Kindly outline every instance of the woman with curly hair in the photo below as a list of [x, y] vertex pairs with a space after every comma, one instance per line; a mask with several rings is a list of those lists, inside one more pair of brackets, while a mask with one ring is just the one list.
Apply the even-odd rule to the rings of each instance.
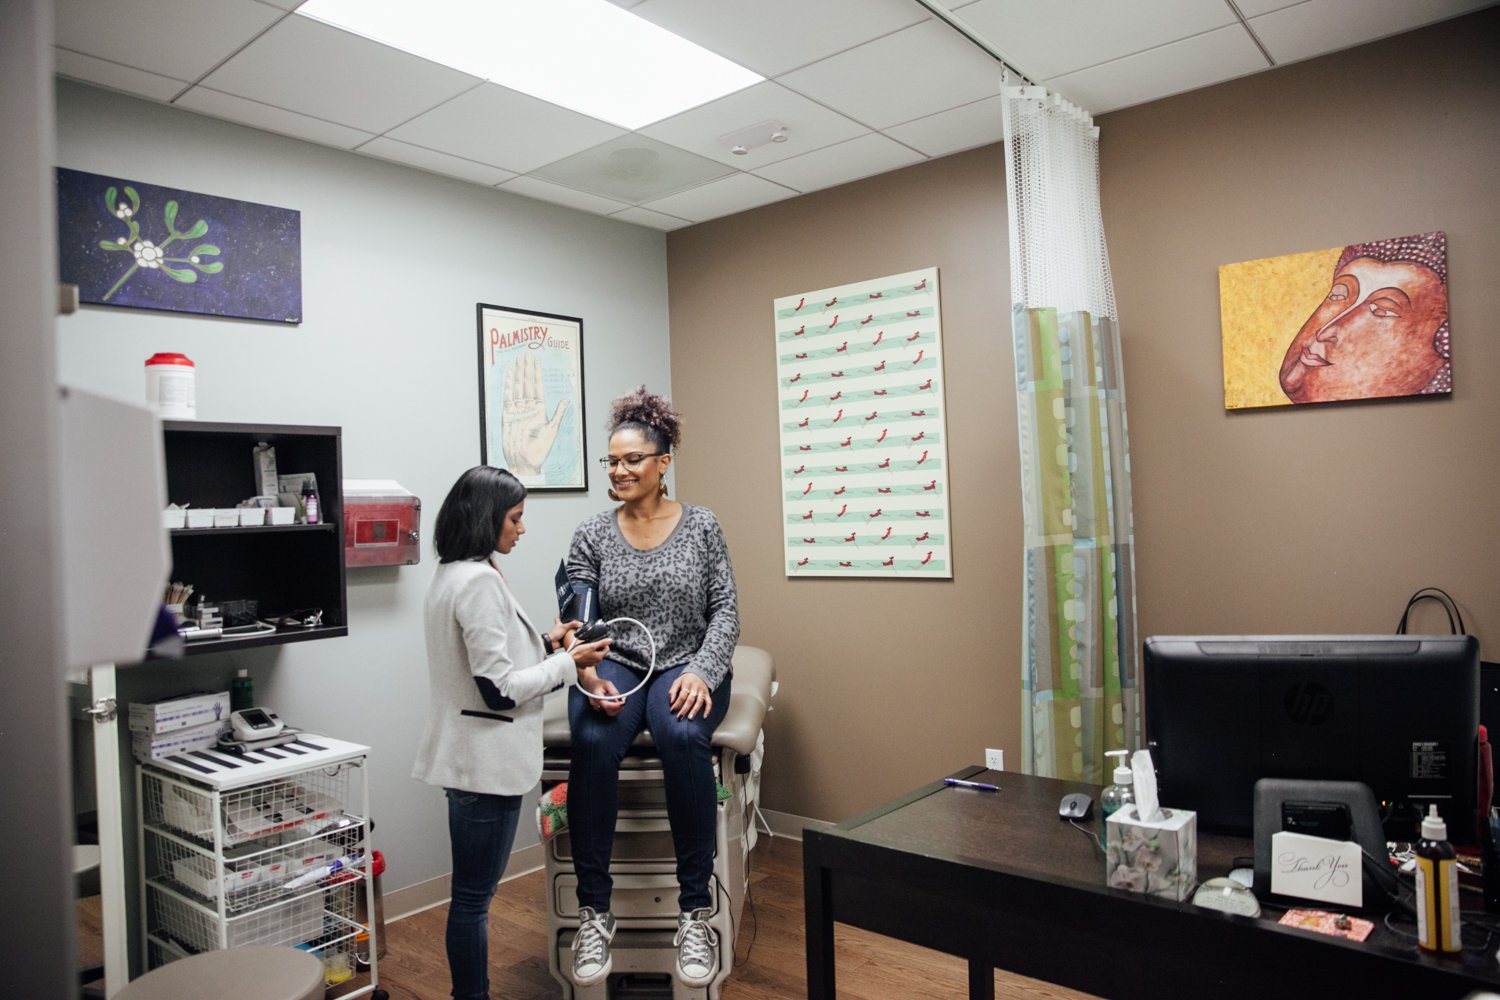
[[656, 643], [655, 669], [640, 692], [623, 699], [609, 697], [635, 688], [653, 663], [646, 635], [628, 623], [619, 629], [607, 658], [578, 679], [596, 698], [572, 689], [568, 700], [573, 749], [569, 780], [569, 825], [578, 883], [580, 927], [573, 946], [573, 980], [582, 988], [602, 981], [609, 975], [615, 922], [609, 911], [612, 885], [609, 870], [618, 805], [619, 765], [642, 726], [648, 726], [663, 764], [668, 812], [676, 852], [679, 901], [677, 979], [692, 988], [709, 984], [717, 969], [717, 938], [707, 922], [713, 902], [709, 889], [715, 850], [716, 794], [710, 738], [727, 711], [731, 690], [730, 662], [739, 634], [736, 585], [722, 529], [709, 509], [669, 499], [664, 478], [681, 435], [680, 418], [668, 400], [641, 387], [613, 402], [606, 466], [617, 507], [590, 517], [576, 529], [567, 561], [570, 578], [596, 587], [601, 618], [633, 617], [648, 627]]

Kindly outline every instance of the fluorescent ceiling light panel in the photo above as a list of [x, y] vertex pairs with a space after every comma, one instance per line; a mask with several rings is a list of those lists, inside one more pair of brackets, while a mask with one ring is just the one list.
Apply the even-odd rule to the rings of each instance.
[[763, 77], [604, 0], [306, 0], [297, 13], [615, 125], [634, 130], [761, 81]]

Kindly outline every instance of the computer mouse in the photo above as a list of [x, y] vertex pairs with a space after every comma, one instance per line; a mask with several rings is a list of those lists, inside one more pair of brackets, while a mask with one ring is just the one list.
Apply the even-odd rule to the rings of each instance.
[[1069, 820], [1085, 820], [1089, 818], [1093, 804], [1092, 799], [1089, 795], [1082, 793], [1071, 793], [1064, 796], [1061, 800], [1059, 808], [1059, 818]]

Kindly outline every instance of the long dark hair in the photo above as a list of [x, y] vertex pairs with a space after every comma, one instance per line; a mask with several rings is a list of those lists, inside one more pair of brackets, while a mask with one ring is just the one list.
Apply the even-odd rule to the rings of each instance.
[[481, 465], [466, 470], [451, 488], [438, 513], [433, 532], [435, 549], [441, 563], [485, 558], [493, 551], [502, 531], [505, 514], [525, 499], [527, 489], [511, 472], [491, 466]]

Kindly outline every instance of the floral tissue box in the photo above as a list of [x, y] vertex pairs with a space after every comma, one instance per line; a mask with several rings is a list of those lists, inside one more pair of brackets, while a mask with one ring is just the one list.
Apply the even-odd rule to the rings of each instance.
[[1141, 820], [1134, 805], [1127, 805], [1109, 816], [1106, 822], [1107, 843], [1106, 860], [1108, 886], [1180, 901], [1188, 898], [1197, 881], [1196, 813], [1188, 810], [1160, 810], [1160, 819], [1149, 823]]

